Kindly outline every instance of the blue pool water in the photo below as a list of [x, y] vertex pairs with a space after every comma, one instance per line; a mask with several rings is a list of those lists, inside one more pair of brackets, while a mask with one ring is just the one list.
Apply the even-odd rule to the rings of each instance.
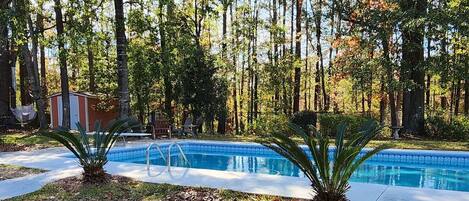
[[[398, 186], [464, 191], [469, 192], [469, 152], [419, 151], [391, 150], [386, 150], [375, 156], [360, 167], [353, 175], [351, 179], [352, 182], [371, 183]], [[208, 143], [186, 142], [180, 144], [185, 153], [191, 168], [266, 174], [300, 177], [304, 177], [303, 173], [289, 161], [267, 148], [260, 145], [250, 144]], [[145, 153], [145, 148], [133, 148], [124, 150], [112, 151], [109, 156], [109, 160], [115, 161], [146, 164]], [[177, 149], [174, 146], [171, 151], [171, 166], [188, 167]], [[156, 148], [151, 150], [151, 163], [154, 165], [166, 165]], [[166, 158], [168, 154], [168, 145], [161, 146]]]

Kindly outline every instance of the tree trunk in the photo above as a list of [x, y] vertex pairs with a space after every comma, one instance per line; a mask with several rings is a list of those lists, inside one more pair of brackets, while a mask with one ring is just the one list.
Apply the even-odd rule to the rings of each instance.
[[241, 72], [240, 89], [240, 101], [239, 108], [240, 112], [239, 116], [240, 120], [240, 130], [243, 131], [244, 131], [245, 127], [243, 116], [244, 100], [244, 96], [245, 70], [245, 56], [243, 53], [242, 58]]
[[[294, 28], [295, 27], [294, 22], [295, 4], [296, 0], [291, 0], [291, 13], [290, 20], [291, 24], [290, 25], [290, 39], [289, 60], [290, 69], [293, 69], [294, 65], [294, 58], [295, 60], [294, 53], [294, 44], [295, 38], [294, 40], [295, 35]], [[292, 111], [292, 104], [294, 100], [294, 93], [293, 93], [293, 97], [291, 92], [295, 92], [294, 91], [294, 88], [295, 84], [293, 80], [293, 83], [290, 82], [292, 78], [292, 74], [289, 73], [287, 76], [290, 84], [289, 86], [290, 92], [288, 96], [288, 104], [287, 102], [288, 110], [287, 108], [289, 115]]]
[[[424, 134], [424, 118], [425, 78], [425, 72], [422, 65], [424, 60], [424, 55], [423, 44], [424, 36], [423, 34], [424, 30], [423, 26], [416, 28], [401, 28], [402, 33], [402, 67], [408, 71], [409, 78], [417, 85], [410, 88], [410, 91], [405, 93], [404, 97], [403, 120], [404, 129], [408, 132], [416, 133], [422, 135]], [[415, 18], [425, 15], [426, 9], [426, 0], [417, 0], [416, 2], [412, 1], [406, 1], [402, 2], [401, 8], [406, 11], [414, 11]]]
[[[282, 106], [284, 113], [284, 114], [288, 115], [290, 108], [288, 91], [287, 88], [286, 83], [288, 75], [284, 75], [282, 78]], [[288, 57], [286, 44], [287, 42], [287, 31], [283, 30], [283, 35], [282, 52], [282, 56], [284, 60]], [[288, 5], [286, 0], [282, 0], [283, 8], [283, 23], [282, 21], [283, 27], [285, 27], [286, 29], [287, 9]]]
[[[9, 59], [8, 48], [2, 44], [1, 43], [0, 50], [0, 74], [2, 74], [2, 76], [0, 76], [0, 116], [10, 116], [11, 112], [10, 111], [10, 100], [11, 78], [11, 69], [9, 65]], [[4, 28], [0, 27], [0, 29]], [[2, 31], [4, 30], [0, 30], [0, 31], [4, 32]]]
[[456, 82], [455, 90], [454, 105], [454, 115], [458, 116], [459, 114], [460, 97], [461, 95], [461, 80], [458, 79]]
[[384, 60], [384, 64], [383, 64], [386, 68], [386, 77], [387, 77], [386, 81], [388, 85], [387, 88], [389, 102], [388, 104], [390, 108], [391, 118], [391, 127], [395, 129], [398, 125], [395, 96], [394, 91], [392, 87], [392, 82], [394, 81], [392, 69], [391, 60], [389, 56], [389, 51], [388, 36], [384, 35], [382, 39], [383, 51]]
[[89, 79], [89, 91], [95, 93], [97, 88], [96, 86], [95, 79], [94, 54], [93, 55], [92, 43], [91, 38], [88, 38], [87, 41], [87, 57], [88, 61]]
[[[278, 20], [277, 0], [272, 0], [272, 25], [275, 29], [269, 33], [271, 33], [271, 39], [273, 43], [273, 54], [272, 65], [274, 68], [278, 67], [279, 48], [278, 47], [278, 31], [276, 30], [277, 26]], [[279, 80], [277, 77], [272, 76], [272, 80], [275, 80], [274, 91], [273, 105], [273, 109], [275, 114], [278, 114], [280, 97]], [[273, 74], [276, 75], [278, 74]]]
[[60, 73], [61, 83], [62, 107], [62, 127], [70, 129], [70, 110], [69, 89], [68, 79], [67, 60], [67, 53], [65, 49], [65, 45], [64, 42], [65, 38], [64, 31], [64, 26], [62, 12], [62, 8], [60, 0], [54, 0], [54, 8], [56, 16], [56, 25], [58, 42], [59, 56]]
[[123, 4], [123, 0], [114, 0], [115, 10], [115, 24], [116, 28], [115, 32], [116, 38], [117, 62], [118, 79], [119, 99], [119, 117], [124, 118], [128, 117], [130, 113], [130, 101], [128, 85], [128, 77], [127, 58], [126, 49], [127, 43], [125, 33], [125, 24]]
[[[306, 3], [306, 9], [305, 13], [306, 23], [305, 29], [306, 34], [305, 49], [305, 71], [308, 75], [310, 69], [309, 68], [309, 64], [308, 60], [309, 56], [309, 28], [308, 30], [309, 24], [308, 13], [307, 8], [308, 10], [308, 0]], [[310, 93], [308, 82], [310, 80], [309, 76], [304, 76], [304, 104], [305, 110], [310, 110], [310, 97], [309, 91]]]
[[[334, 0], [333, 0], [331, 4], [331, 8], [330, 15], [331, 20], [330, 29], [331, 27], [330, 34], [331, 38], [335, 37], [334, 36], [335, 16], [335, 5], [336, 1]], [[329, 65], [328, 72], [329, 76], [332, 76], [332, 72], [333, 58], [332, 60], [333, 49], [332, 42], [329, 48]]]
[[[426, 92], [425, 96], [426, 96], [425, 100], [425, 104], [428, 108], [430, 105], [430, 99], [431, 95], [430, 92], [431, 80], [431, 76], [429, 72], [426, 77], [426, 85], [425, 90], [426, 88]], [[431, 40], [429, 36], [427, 39], [427, 60], [429, 60], [431, 56], [430, 54], [431, 52]]]
[[[295, 49], [295, 61], [300, 61], [301, 59], [301, 28], [302, 8], [303, 0], [296, 0], [296, 33], [295, 42], [296, 40]], [[294, 74], [294, 95], [293, 112], [298, 112], [299, 110], [300, 91], [301, 75], [301, 67], [295, 67]]]
[[[46, 60], [45, 55], [45, 48], [43, 44], [39, 44], [40, 59], [39, 64], [40, 62], [40, 80], [42, 92], [41, 91], [43, 101], [44, 103], [44, 108], [48, 108], [48, 100], [47, 93], [48, 95], [47, 80]], [[40, 33], [40, 37], [44, 38], [44, 17], [42, 13], [41, 13], [37, 15], [37, 28]], [[42, 3], [38, 6], [42, 9], [43, 9], [43, 7]]]
[[[12, 81], [11, 76], [10, 59], [8, 39], [8, 18], [0, 18], [0, 76], [0, 117], [5, 117], [11, 115], [10, 108], [10, 97], [11, 83]], [[3, 10], [9, 9], [8, 2], [3, 0], [0, 4], [0, 9]]]
[[41, 85], [39, 80], [38, 63], [37, 52], [38, 54], [38, 36], [34, 33], [32, 20], [30, 18], [29, 13], [28, 15], [29, 33], [32, 37], [32, 56], [33, 60], [31, 62], [31, 54], [28, 47], [26, 42], [22, 47], [22, 53], [25, 60], [26, 65], [29, 77], [30, 84], [32, 88], [32, 93], [34, 101], [36, 104], [37, 113], [39, 120], [41, 130], [46, 129], [48, 126], [45, 114], [45, 107], [44, 100], [42, 94]]
[[[316, 46], [317, 56], [319, 60], [316, 63], [316, 75], [315, 82], [316, 80], [315, 93], [315, 109], [317, 112], [318, 108], [318, 104], [325, 106], [326, 104], [327, 96], [326, 98], [324, 79], [324, 72], [322, 51], [321, 40], [321, 27], [322, 5], [322, 0], [318, 0], [315, 6], [315, 13], [314, 11], [315, 16], [316, 36]], [[318, 99], [320, 98], [320, 93], [322, 96], [322, 100], [323, 100], [322, 104], [319, 102], [322, 102]], [[325, 110], [325, 108], [319, 106], [319, 110]], [[322, 90], [322, 95], [321, 92], [321, 88]]]
[[[286, 20], [287, 4], [286, 0], [281, 0], [282, 2], [283, 7], [282, 11], [283, 10], [282, 14], [283, 14], [282, 20], [282, 24], [286, 29]], [[282, 44], [282, 56], [285, 57], [286, 55], [286, 31], [284, 30], [282, 30], [283, 41]]]
[[[163, 2], [160, 2], [159, 7], [160, 11], [159, 16], [159, 27], [160, 41], [162, 56], [163, 74], [164, 96], [164, 106], [165, 112], [168, 116], [170, 122], [173, 123], [174, 121], [172, 107], [172, 103], [173, 97], [172, 89], [173, 87], [171, 82], [170, 75], [169, 52], [169, 48], [167, 44], [167, 40], [164, 20], [163, 17], [163, 10], [164, 6]], [[170, 9], [171, 9], [169, 5], [167, 5], [167, 13], [169, 13]]]
[[364, 90], [364, 86], [363, 84], [364, 80], [361, 81], [362, 84], [360, 92], [361, 94], [361, 112], [363, 116], [365, 113], [365, 99]]
[[[239, 126], [238, 107], [237, 86], [237, 54], [236, 49], [238, 42], [238, 36], [236, 31], [233, 25], [234, 21], [234, 16], [236, 12], [236, 6], [235, 9], [235, 13], [233, 13], [233, 5], [231, 5], [230, 8], [230, 14], [232, 42], [232, 56], [234, 72], [233, 81], [233, 110], [234, 116], [235, 130], [236, 134], [240, 134]], [[235, 5], [237, 5], [236, 2]]]
[[[228, 62], [228, 60], [226, 50], [227, 50], [226, 45], [227, 22], [227, 10], [229, 5], [225, 4], [223, 6], [223, 18], [222, 37], [223, 37], [222, 42], [222, 57], [224, 60], [224, 62]], [[223, 111], [219, 111], [217, 115], [218, 124], [217, 128], [217, 132], [220, 134], [225, 134], [226, 128], [226, 115], [224, 111], [226, 111], [226, 103], [227, 99], [223, 99], [224, 103], [222, 103]], [[226, 71], [227, 70], [223, 71], [226, 72]]]
[[454, 105], [455, 89], [455, 83], [453, 79], [451, 86], [450, 101], [449, 115], [449, 119], [451, 123], [452, 122], [453, 112]]
[[248, 103], [247, 119], [247, 123], [250, 125], [252, 125], [252, 121], [253, 101], [253, 81], [252, 52], [251, 52], [253, 48], [253, 34], [251, 33], [252, 29], [251, 28], [248, 32], [248, 38], [249, 40], [247, 48], [247, 56], [248, 56], [247, 60], [248, 80], [248, 91], [247, 91], [249, 99]]
[[254, 2], [254, 7], [255, 11], [254, 20], [255, 24], [253, 36], [253, 60], [254, 64], [253, 79], [253, 94], [254, 92], [253, 99], [253, 119], [257, 119], [258, 117], [259, 104], [258, 99], [258, 90], [259, 76], [258, 72], [259, 68], [258, 57], [257, 52], [258, 42], [257, 44], [258, 30], [258, 14], [259, 16], [258, 1], [256, 0]]
[[227, 10], [229, 5], [225, 5], [224, 3], [223, 7], [222, 18], [223, 23], [222, 24], [222, 56], [225, 60], [226, 58], [226, 45], [227, 47], [226, 42], [227, 24]]
[[10, 103], [10, 107], [12, 108], [16, 108], [16, 84], [15, 80], [17, 57], [16, 45], [14, 41], [11, 41], [9, 54], [9, 58], [10, 74], [7, 76], [10, 83], [9, 87]]
[[381, 77], [380, 92], [380, 100], [379, 104], [380, 124], [383, 125], [385, 124], [385, 122], [386, 116], [385, 118], [386, 113], [387, 101], [385, 94], [386, 89], [385, 86], [385, 80], [384, 76]]
[[465, 93], [464, 98], [464, 114], [467, 116], [469, 116], [469, 79], [466, 79], [464, 85], [465, 90], [464, 88]]
[[23, 54], [20, 54], [19, 56], [20, 84], [20, 97], [21, 105], [28, 105], [32, 104], [33, 101], [30, 94], [30, 87], [28, 79], [29, 78], [27, 68], [26, 59]]

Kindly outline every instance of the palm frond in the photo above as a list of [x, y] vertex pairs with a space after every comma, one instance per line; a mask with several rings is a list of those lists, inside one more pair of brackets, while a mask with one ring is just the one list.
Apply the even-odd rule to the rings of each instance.
[[102, 169], [102, 168], [107, 162], [107, 155], [119, 136], [120, 133], [138, 124], [134, 123], [130, 124], [128, 119], [119, 119], [110, 124], [104, 131], [101, 131], [100, 121], [95, 122], [95, 131], [93, 134], [93, 140], [91, 141], [85, 129], [77, 122], [78, 135], [73, 134], [68, 129], [60, 128], [50, 133], [42, 133], [42, 135], [53, 139], [64, 145], [68, 149], [70, 150], [79, 161], [81, 166], [84, 168], [85, 172], [94, 168]]
[[[261, 144], [271, 149], [287, 159], [297, 166], [306, 176], [311, 181], [313, 190], [319, 195], [324, 195], [328, 194], [336, 196], [339, 195], [345, 197], [345, 193], [350, 187], [348, 181], [355, 170], [368, 159], [382, 150], [389, 148], [389, 145], [383, 145], [376, 148], [363, 154], [363, 156], [359, 157], [363, 149], [369, 142], [374, 137], [378, 134], [382, 127], [371, 121], [364, 123], [359, 132], [351, 133], [347, 133], [347, 124], [342, 124], [338, 125], [335, 141], [335, 149], [329, 149], [329, 137], [320, 133], [314, 127], [312, 130], [312, 135], [299, 126], [293, 124], [289, 124], [289, 129], [295, 134], [301, 137], [309, 150], [311, 157], [308, 156], [303, 148], [286, 135], [275, 131], [270, 137], [260, 141]], [[335, 152], [331, 155], [328, 151]], [[333, 160], [329, 160], [332, 156]]]

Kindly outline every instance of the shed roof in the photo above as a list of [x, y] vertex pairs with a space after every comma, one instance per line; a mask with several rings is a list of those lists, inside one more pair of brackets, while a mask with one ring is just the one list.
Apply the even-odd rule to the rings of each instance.
[[[69, 92], [69, 94], [72, 94], [77, 96], [81, 96], [93, 98], [97, 98], [98, 96], [89, 92]], [[51, 98], [57, 96], [61, 96], [61, 92], [57, 93], [55, 93], [49, 96], [49, 98]]]

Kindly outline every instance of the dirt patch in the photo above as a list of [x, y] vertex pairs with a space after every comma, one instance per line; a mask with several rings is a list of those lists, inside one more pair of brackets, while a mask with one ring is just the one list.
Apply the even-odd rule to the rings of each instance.
[[0, 181], [10, 179], [27, 176], [42, 173], [47, 171], [39, 169], [32, 168], [28, 168], [19, 166], [9, 165], [0, 164]]
[[196, 188], [184, 187], [183, 189], [178, 192], [176, 192], [172, 194], [167, 195], [163, 200], [166, 201], [184, 201], [188, 200], [199, 201], [219, 201], [223, 200], [221, 195], [220, 195], [219, 191], [212, 189], [200, 188]]
[[23, 151], [28, 150], [28, 146], [15, 144], [11, 143], [0, 143], [0, 152], [8, 152]]
[[0, 143], [0, 152], [7, 152], [26, 151], [31, 151], [43, 149], [48, 148], [51, 146], [43, 145], [28, 145], [9, 143]]
[[[103, 184], [94, 184], [84, 183], [82, 177], [83, 176], [78, 176], [74, 177], [70, 177], [53, 182], [52, 184], [60, 186], [66, 191], [69, 192], [77, 192], [81, 190], [81, 188], [98, 188]], [[106, 181], [108, 181], [104, 184], [121, 184], [124, 186], [129, 184], [133, 184], [137, 183], [137, 182], [127, 177], [117, 176], [107, 175]]]

